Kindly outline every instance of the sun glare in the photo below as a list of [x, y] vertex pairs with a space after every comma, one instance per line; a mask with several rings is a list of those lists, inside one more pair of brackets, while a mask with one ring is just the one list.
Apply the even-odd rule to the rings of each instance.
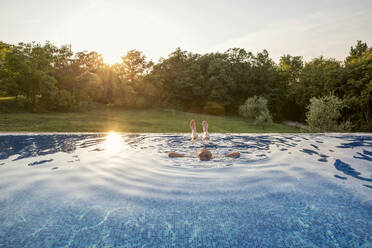
[[111, 154], [113, 154], [121, 152], [124, 147], [124, 143], [122, 138], [120, 134], [117, 133], [112, 131], [113, 132], [109, 132], [105, 139], [104, 145], [105, 151]]

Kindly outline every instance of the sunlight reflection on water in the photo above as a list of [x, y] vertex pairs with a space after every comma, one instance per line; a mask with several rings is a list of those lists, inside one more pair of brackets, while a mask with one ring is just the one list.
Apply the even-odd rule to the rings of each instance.
[[103, 146], [106, 153], [111, 154], [116, 154], [120, 152], [125, 148], [125, 144], [122, 137], [119, 133], [114, 132], [110, 132], [106, 137], [105, 135], [105, 141], [103, 142]]
[[[226, 247], [358, 247], [371, 241], [372, 231], [372, 135], [326, 135], [310, 134], [230, 135], [214, 134], [209, 143], [191, 143], [187, 134], [127, 134], [111, 132], [106, 134], [0, 135], [0, 247], [88, 247], [92, 246], [207, 247], [217, 246]], [[211, 150], [216, 159], [202, 162], [197, 158], [196, 152], [204, 146]], [[172, 151], [193, 155], [185, 158], [169, 159], [167, 154]], [[222, 154], [237, 150], [242, 154], [240, 159], [226, 158]]]

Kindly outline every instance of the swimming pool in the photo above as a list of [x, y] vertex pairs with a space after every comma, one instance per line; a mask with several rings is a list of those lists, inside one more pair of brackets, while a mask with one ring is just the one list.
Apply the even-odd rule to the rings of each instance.
[[[0, 247], [370, 247], [372, 240], [372, 135], [366, 134], [272, 134], [268, 135], [214, 134], [210, 143], [206, 145], [216, 158], [210, 161], [200, 161], [195, 157], [196, 151], [202, 147], [202, 143], [190, 143], [188, 134], [124, 134], [110, 133], [101, 134], [0, 134]], [[192, 157], [169, 159], [166, 154], [170, 151], [186, 153]], [[226, 158], [221, 155], [231, 151], [240, 151], [240, 159]]]

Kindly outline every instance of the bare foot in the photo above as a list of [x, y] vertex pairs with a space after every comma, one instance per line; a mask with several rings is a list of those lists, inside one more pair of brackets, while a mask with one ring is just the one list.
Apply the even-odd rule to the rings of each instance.
[[226, 157], [239, 158], [240, 156], [240, 152], [231, 152], [233, 153], [229, 153], [224, 156]]
[[194, 120], [191, 120], [190, 123], [190, 127], [192, 132], [191, 137], [192, 142], [193, 140], [197, 140], [198, 139], [198, 135], [196, 129], [196, 125]]
[[209, 140], [210, 138], [208, 131], [208, 125], [207, 121], [203, 120], [202, 124], [203, 130], [203, 140]]
[[174, 152], [171, 152], [167, 155], [170, 157], [183, 157], [186, 155], [178, 153]]

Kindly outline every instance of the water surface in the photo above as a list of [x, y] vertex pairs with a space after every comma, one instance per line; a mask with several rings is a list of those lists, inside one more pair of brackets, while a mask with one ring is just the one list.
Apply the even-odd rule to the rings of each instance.
[[[368, 247], [372, 245], [372, 136], [365, 134], [347, 135], [336, 134], [324, 135], [317, 134], [265, 135], [213, 135], [210, 143], [190, 143], [188, 134], [112, 134], [0, 134], [0, 247]], [[213, 152], [214, 159], [206, 162], [199, 161], [195, 153], [204, 145]], [[190, 157], [170, 159], [166, 156], [169, 151], [185, 153]], [[241, 152], [240, 159], [224, 158], [224, 154], [233, 151]]]

